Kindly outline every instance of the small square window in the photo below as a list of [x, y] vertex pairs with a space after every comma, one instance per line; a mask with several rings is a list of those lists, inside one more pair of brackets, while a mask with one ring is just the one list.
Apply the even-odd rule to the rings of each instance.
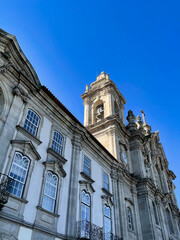
[[90, 161], [85, 155], [84, 157], [84, 161], [83, 168], [83, 172], [90, 177]]
[[105, 173], [103, 173], [103, 184], [104, 190], [105, 188], [108, 192], [109, 190], [109, 178], [107, 174]]

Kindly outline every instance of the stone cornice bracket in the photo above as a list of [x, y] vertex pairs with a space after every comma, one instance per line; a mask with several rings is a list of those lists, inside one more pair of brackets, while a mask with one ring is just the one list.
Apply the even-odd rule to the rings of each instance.
[[66, 173], [64, 169], [63, 168], [63, 164], [58, 161], [46, 161], [42, 163], [44, 164], [42, 165], [46, 165], [44, 166], [52, 168], [55, 173], [58, 172], [59, 172], [59, 173], [63, 178], [66, 177], [67, 174]]
[[[0, 56], [0, 73], [2, 73], [2, 74], [7, 72], [11, 66], [12, 65], [10, 61], [8, 60], [6, 60]], [[2, 56], [2, 53], [1, 54]]]
[[14, 96], [19, 96], [25, 104], [26, 103], [28, 102], [28, 94], [24, 93], [22, 89], [20, 89], [17, 85], [15, 88], [14, 86], [13, 93]]
[[21, 149], [24, 155], [32, 155], [33, 153], [33, 157], [37, 160], [40, 160], [41, 158], [41, 157], [38, 152], [37, 152], [35, 147], [31, 141], [19, 140], [11, 140], [11, 143], [12, 145], [17, 147]]
[[134, 115], [132, 110], [130, 110], [129, 109], [128, 114], [127, 118], [126, 118], [129, 123], [126, 127], [130, 132], [135, 132], [137, 130], [137, 126], [135, 122], [136, 117]]
[[107, 204], [107, 205], [112, 207], [114, 205], [112, 200], [111, 197], [111, 196], [106, 195], [102, 195], [101, 197], [105, 204]]

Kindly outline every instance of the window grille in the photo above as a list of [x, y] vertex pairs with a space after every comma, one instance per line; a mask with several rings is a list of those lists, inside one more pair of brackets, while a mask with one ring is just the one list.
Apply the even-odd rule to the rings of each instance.
[[86, 175], [90, 176], [90, 160], [85, 156], [84, 155], [84, 160], [83, 171]]
[[109, 190], [109, 178], [107, 174], [105, 173], [103, 173], [103, 186], [108, 192]]
[[37, 134], [38, 127], [39, 125], [39, 118], [37, 114], [33, 111], [29, 109], [27, 115], [24, 125], [24, 128], [33, 135], [36, 136]]
[[127, 209], [128, 223], [128, 225], [130, 230], [134, 230], [133, 221], [132, 214], [132, 212], [129, 206]]
[[27, 174], [29, 166], [30, 160], [25, 156], [24, 156], [20, 153], [16, 152], [14, 158], [9, 175], [9, 177], [13, 179], [12, 187], [11, 188], [10, 193], [18, 197], [22, 197], [22, 194], [24, 187], [27, 176]]
[[110, 207], [109, 207], [106, 205], [104, 205], [104, 226], [105, 240], [110, 240], [111, 238], [111, 211]]
[[48, 171], [46, 177], [45, 185], [44, 190], [43, 198], [42, 203], [42, 207], [47, 210], [51, 212], [54, 212], [56, 199], [57, 192], [58, 178], [56, 174], [54, 174], [50, 171]]
[[52, 149], [59, 154], [62, 155], [63, 141], [63, 137], [58, 131], [54, 131], [54, 133], [52, 143]]

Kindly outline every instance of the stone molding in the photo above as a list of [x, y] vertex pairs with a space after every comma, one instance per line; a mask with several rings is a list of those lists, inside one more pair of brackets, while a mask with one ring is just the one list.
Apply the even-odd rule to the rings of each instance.
[[39, 139], [35, 136], [33, 135], [24, 128], [22, 126], [18, 125], [17, 124], [16, 129], [27, 137], [31, 139], [33, 141], [38, 145], [39, 145], [43, 142], [39, 141], [41, 140]]
[[29, 155], [29, 152], [33, 153], [36, 159], [36, 160], [40, 160], [41, 158], [41, 156], [40, 156], [32, 142], [29, 140], [30, 141], [22, 140], [11, 140], [11, 144], [14, 146], [20, 146], [21, 149], [22, 147], [22, 151], [24, 155]]

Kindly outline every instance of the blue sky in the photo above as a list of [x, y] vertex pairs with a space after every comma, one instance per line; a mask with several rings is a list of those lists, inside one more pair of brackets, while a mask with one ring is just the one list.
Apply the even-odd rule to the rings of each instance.
[[0, 27], [6, 31], [16, 36], [23, 51], [35, 69], [42, 84], [46, 85], [73, 114], [83, 123], [83, 105], [80, 96], [85, 91], [85, 85], [94, 81], [101, 71], [105, 71], [116, 84], [126, 99], [125, 116], [130, 108], [136, 116], [140, 114], [142, 108], [146, 115], [146, 120], [152, 127], [153, 131], [160, 130], [160, 139], [164, 147], [169, 164], [169, 168], [173, 170], [177, 177], [175, 181], [177, 198], [180, 207], [180, 126], [179, 122], [180, 116], [180, 99], [179, 95], [180, 85], [180, 16], [179, 12], [180, 6], [180, 1], [159, 1], [105, 0], [90, 0], [77, 1], [71, 0], [37, 1], [8, 0], [1, 1], [0, 14]]

